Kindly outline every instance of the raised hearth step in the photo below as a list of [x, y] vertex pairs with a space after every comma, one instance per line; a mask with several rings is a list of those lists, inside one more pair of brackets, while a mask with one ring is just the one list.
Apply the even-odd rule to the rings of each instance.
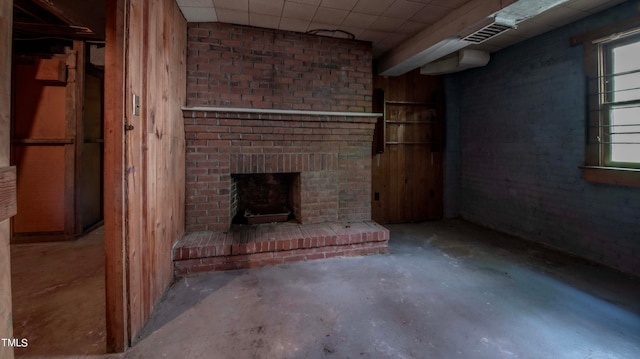
[[386, 253], [389, 236], [389, 230], [371, 220], [364, 222], [309, 224], [305, 225], [294, 223], [276, 223], [247, 226], [243, 225], [234, 225], [228, 232], [216, 232], [208, 231], [187, 233], [174, 247], [173, 255], [175, 275], [183, 275], [199, 272], [243, 268], [313, 259], [381, 253]]

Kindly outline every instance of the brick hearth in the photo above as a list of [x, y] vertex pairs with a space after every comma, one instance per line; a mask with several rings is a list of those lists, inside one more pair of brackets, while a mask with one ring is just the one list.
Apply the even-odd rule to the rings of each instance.
[[188, 233], [178, 243], [173, 252], [175, 267], [175, 274], [179, 276], [208, 271], [245, 268], [306, 260], [336, 257], [386, 253], [389, 236], [389, 231], [376, 223], [368, 221], [352, 223], [330, 223], [303, 225], [294, 223], [264, 224], [251, 226], [235, 225], [227, 232], [204, 231]]

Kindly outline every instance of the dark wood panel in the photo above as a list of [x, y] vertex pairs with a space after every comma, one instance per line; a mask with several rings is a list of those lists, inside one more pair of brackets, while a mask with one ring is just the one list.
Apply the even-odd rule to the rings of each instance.
[[17, 199], [19, 206], [18, 214], [13, 219], [13, 233], [49, 232], [64, 231], [65, 218], [64, 197], [64, 186], [65, 174], [64, 170], [65, 152], [64, 146], [29, 146], [14, 148], [14, 160], [18, 169], [17, 184]]
[[[13, 137], [21, 139], [47, 139], [66, 138], [65, 126], [66, 114], [66, 86], [52, 85], [36, 80], [37, 64], [18, 63], [15, 67], [14, 106], [14, 115]], [[59, 61], [65, 61], [64, 55], [53, 56]]]
[[443, 84], [440, 78], [420, 75], [417, 70], [400, 77], [374, 77], [374, 86], [385, 93], [385, 151], [372, 157], [372, 219], [382, 223], [397, 223], [423, 221], [442, 217], [442, 158], [441, 151], [443, 140], [442, 122], [443, 114]]

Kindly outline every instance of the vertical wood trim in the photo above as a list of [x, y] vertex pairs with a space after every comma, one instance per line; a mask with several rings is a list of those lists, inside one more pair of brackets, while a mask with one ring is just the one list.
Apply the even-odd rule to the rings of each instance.
[[[0, 168], [10, 166], [10, 123], [11, 101], [11, 65], [13, 0], [2, 0], [0, 4]], [[10, 248], [10, 224], [9, 220], [0, 221], [0, 338], [13, 338], [11, 283]], [[14, 359], [14, 353], [12, 348], [0, 345], [0, 359]]]
[[[75, 219], [76, 213], [75, 209], [76, 187], [76, 151], [77, 143], [73, 143], [64, 145], [64, 233], [69, 239], [75, 235]], [[66, 113], [65, 126], [66, 124], [65, 135], [66, 138], [75, 138], [76, 134], [76, 125], [78, 121], [77, 114], [77, 73], [77, 63], [78, 53], [75, 49], [68, 50], [66, 59], [67, 73], [66, 96], [66, 104], [65, 109]]]
[[75, 135], [74, 172], [74, 224], [73, 231], [74, 235], [78, 235], [82, 233], [82, 208], [81, 204], [82, 198], [82, 156], [84, 144], [84, 112], [83, 114], [85, 87], [85, 69], [86, 47], [84, 41], [75, 40], [73, 43], [73, 48], [76, 55], [75, 86], [75, 98], [74, 107], [75, 127], [74, 131]]
[[124, 97], [125, 31], [125, 9], [128, 4], [128, 0], [107, 0], [107, 16], [105, 62], [104, 125], [105, 149], [104, 160], [104, 194], [105, 254], [106, 298], [106, 315], [107, 349], [111, 352], [120, 352], [125, 350], [129, 344], [127, 312], [126, 261], [125, 253], [124, 200], [124, 138], [123, 134], [124, 124]]
[[[148, 106], [147, 99], [144, 95], [146, 72], [147, 71], [144, 60], [148, 44], [145, 36], [146, 16], [149, 4], [142, 0], [130, 0], [128, 8], [127, 47], [125, 74], [125, 116], [134, 129], [126, 132], [125, 161], [127, 168], [125, 194], [126, 218], [127, 256], [128, 264], [127, 273], [129, 314], [128, 321], [129, 337], [133, 340], [144, 324], [144, 291], [145, 273], [142, 266], [146, 256], [143, 244], [150, 245], [147, 241], [147, 233], [146, 229], [148, 217], [146, 210], [147, 193], [146, 174], [147, 141], [146, 120]], [[139, 96], [141, 103], [140, 115], [136, 116], [132, 115], [133, 103], [132, 99], [134, 95]]]

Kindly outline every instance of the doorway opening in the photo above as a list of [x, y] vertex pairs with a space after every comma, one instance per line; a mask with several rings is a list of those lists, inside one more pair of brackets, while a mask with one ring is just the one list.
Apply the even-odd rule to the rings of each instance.
[[[13, 39], [11, 85], [11, 165], [17, 168], [17, 198], [18, 212], [11, 220], [11, 261], [14, 337], [29, 339], [29, 346], [16, 349], [16, 356], [37, 355], [102, 354], [106, 352], [104, 231], [103, 225], [104, 101], [104, 25], [106, 10], [99, 12], [100, 1], [92, 4], [91, 18], [85, 18], [81, 10], [72, 21], [62, 2], [54, 4], [37, 0], [14, 0], [13, 5]], [[92, 29], [78, 24], [77, 19], [86, 24], [101, 24]]]

